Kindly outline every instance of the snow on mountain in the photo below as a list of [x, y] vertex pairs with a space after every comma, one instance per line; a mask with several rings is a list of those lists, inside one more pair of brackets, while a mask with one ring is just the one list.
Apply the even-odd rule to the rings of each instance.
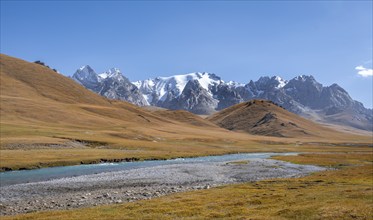
[[286, 85], [288, 81], [281, 78], [282, 77], [276, 76], [275, 75], [275, 79], [278, 83], [277, 88], [282, 88]]
[[[205, 112], [205, 114], [228, 107], [253, 98], [261, 98], [266, 99], [271, 97], [272, 93], [268, 93], [268, 91], [281, 89], [286, 85], [287, 81], [278, 76], [270, 77], [262, 77], [256, 82], [251, 81], [249, 84], [244, 84], [233, 81], [225, 82], [219, 77], [214, 74], [203, 72], [196, 72], [182, 75], [177, 75], [166, 77], [159, 77], [142, 81], [133, 82], [133, 84], [137, 86], [149, 104], [170, 109], [182, 109], [197, 113]], [[188, 84], [190, 85], [188, 91], [184, 91]], [[193, 97], [187, 97], [185, 96], [195, 96]]]
[[115, 77], [119, 77], [123, 75], [122, 74], [121, 71], [117, 68], [112, 68], [108, 70], [107, 71], [100, 74], [97, 74], [103, 79]]
[[245, 86], [245, 84], [236, 82], [234, 81], [230, 81], [226, 82], [226, 86], [227, 85], [230, 87], [235, 87], [233, 88], [241, 87]]
[[137, 86], [143, 94], [145, 99], [150, 103], [155, 103], [159, 101], [163, 102], [169, 97], [169, 93], [176, 97], [180, 96], [188, 82], [192, 80], [197, 80], [200, 85], [204, 89], [212, 96], [211, 90], [211, 86], [220, 84], [224, 82], [220, 78], [213, 74], [202, 72], [195, 72], [197, 73], [192, 73], [181, 75], [176, 75], [168, 77], [158, 77], [154, 79], [150, 79], [142, 81], [133, 82], [133, 84]]

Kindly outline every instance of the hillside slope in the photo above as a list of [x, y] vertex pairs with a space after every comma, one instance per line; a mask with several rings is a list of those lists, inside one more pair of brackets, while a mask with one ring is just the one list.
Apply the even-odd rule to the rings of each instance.
[[108, 118], [115, 119], [120, 118], [127, 121], [140, 122], [142, 119], [137, 114], [144, 114], [149, 117], [153, 117], [135, 106], [124, 103], [118, 108], [115, 103], [92, 92], [79, 85], [72, 80], [41, 65], [30, 63], [14, 58], [5, 55], [1, 55], [1, 104], [2, 123], [12, 119], [13, 123], [16, 118], [20, 119], [24, 122], [33, 122], [37, 121], [47, 123], [57, 123], [68, 124], [77, 126], [82, 125], [109, 125], [113, 123]]
[[[120, 139], [138, 140], [143, 139], [149, 141], [161, 138], [180, 138], [181, 133], [184, 137], [191, 137], [200, 136], [201, 131], [194, 125], [208, 127], [218, 132], [224, 131], [212, 123], [203, 120], [198, 116], [180, 111], [169, 113], [155, 113], [126, 102], [109, 100], [86, 89], [72, 80], [43, 66], [7, 56], [1, 54], [1, 76], [0, 101], [2, 145], [9, 139], [18, 136], [24, 138], [33, 136], [54, 138], [59, 137], [83, 136], [90, 139], [98, 138], [102, 135], [112, 137], [121, 137]], [[87, 134], [95, 130], [100, 134], [96, 136]], [[168, 129], [175, 133], [163, 132]], [[39, 132], [34, 128], [41, 128]], [[181, 121], [189, 121], [185, 124]]]
[[332, 137], [340, 135], [341, 133], [305, 119], [278, 106], [271, 101], [259, 100], [254, 100], [239, 104], [238, 104], [223, 110], [207, 118], [210, 121], [226, 129], [236, 131], [244, 131], [251, 134], [259, 135], [283, 137], [325, 137], [329, 136]]

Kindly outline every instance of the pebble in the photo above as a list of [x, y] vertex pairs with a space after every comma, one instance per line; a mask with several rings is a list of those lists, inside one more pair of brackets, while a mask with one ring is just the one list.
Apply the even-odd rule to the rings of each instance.
[[108, 193], [104, 193], [106, 194], [101, 195], [106, 198], [110, 196], [110, 194]]

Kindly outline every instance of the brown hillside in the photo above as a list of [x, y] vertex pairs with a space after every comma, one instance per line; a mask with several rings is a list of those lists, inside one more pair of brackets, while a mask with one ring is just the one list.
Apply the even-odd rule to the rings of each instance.
[[90, 139], [113, 143], [150, 141], [147, 146], [158, 145], [153, 141], [186, 138], [202, 138], [213, 139], [216, 135], [205, 132], [196, 126], [209, 127], [216, 132], [225, 132], [221, 128], [190, 113], [182, 111], [150, 111], [125, 102], [106, 99], [86, 89], [69, 78], [55, 72], [44, 66], [28, 62], [5, 55], [1, 55], [0, 102], [2, 146], [10, 142], [32, 138], [40, 142], [48, 140], [53, 142], [60, 137], [72, 139]]
[[310, 137], [314, 136], [319, 137], [325, 137], [329, 135], [335, 136], [338, 132], [324, 127], [316, 123], [312, 122], [286, 110], [274, 104], [273, 102], [261, 100], [254, 100], [236, 105], [225, 109], [207, 118], [210, 121], [225, 129], [237, 131], [244, 131], [252, 134], [259, 135], [283, 137]]
[[83, 88], [72, 80], [57, 73], [44, 66], [37, 64], [27, 62], [5, 55], [1, 54], [1, 94], [16, 97], [32, 98], [38, 96], [41, 98], [46, 98], [65, 103], [96, 104], [108, 104], [108, 101]]
[[112, 125], [113, 122], [108, 119], [119, 119], [129, 121], [139, 122], [143, 121], [143, 117], [138, 115], [145, 115], [148, 117], [155, 117], [128, 103], [122, 103], [118, 106], [112, 101], [106, 99], [88, 90], [76, 83], [72, 80], [41, 65], [30, 63], [14, 58], [5, 55], [1, 55], [1, 76], [0, 80], [1, 86], [0, 90], [1, 94], [1, 119], [3, 123], [11, 119], [13, 123], [16, 119], [20, 119], [23, 123], [30, 122], [37, 122], [70, 124], [78, 126], [91, 125]]
[[179, 122], [196, 126], [207, 127], [215, 127], [216, 125], [206, 120], [205, 120], [201, 117], [187, 111], [183, 110], [156, 110], [158, 111], [154, 111], [154, 114], [170, 120], [178, 121]]

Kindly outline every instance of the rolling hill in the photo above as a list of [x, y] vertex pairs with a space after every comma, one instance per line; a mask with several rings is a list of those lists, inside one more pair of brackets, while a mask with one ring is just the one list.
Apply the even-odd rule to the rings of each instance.
[[251, 134], [258, 135], [285, 137], [325, 137], [338, 135], [339, 132], [325, 127], [321, 125], [308, 120], [288, 111], [272, 102], [263, 100], [252, 100], [229, 107], [207, 118], [210, 121], [226, 129], [236, 131], [243, 131]]

